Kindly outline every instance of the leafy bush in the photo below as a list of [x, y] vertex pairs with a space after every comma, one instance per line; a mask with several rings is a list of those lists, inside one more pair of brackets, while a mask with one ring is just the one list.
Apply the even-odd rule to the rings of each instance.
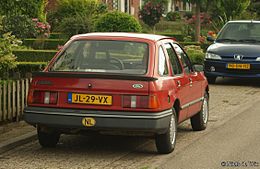
[[3, 18], [3, 28], [2, 33], [8, 32], [12, 32], [13, 36], [14, 35], [18, 38], [28, 38], [35, 37], [36, 31], [35, 27], [35, 23], [29, 17], [25, 15], [18, 15], [16, 16], [8, 16]]
[[96, 21], [95, 30], [95, 31], [102, 32], [141, 32], [141, 26], [137, 20], [132, 16], [128, 14], [115, 11], [116, 12], [111, 12], [107, 13], [102, 16]]
[[193, 42], [189, 41], [191, 42], [179, 42], [181, 45], [185, 47], [186, 46], [196, 46], [200, 47], [203, 51], [204, 52], [206, 52], [207, 49], [210, 45], [210, 43], [205, 43]]
[[46, 4], [47, 4], [47, 0], [1, 0], [0, 10], [0, 14], [3, 15], [10, 17], [8, 16], [16, 16], [25, 15], [29, 17], [30, 18], [40, 18], [41, 22], [45, 20], [45, 12], [44, 12]]
[[87, 16], [86, 16], [76, 15], [78, 16], [67, 17], [69, 18], [64, 18], [58, 27], [58, 29], [67, 35], [70, 36], [78, 34], [86, 33], [94, 31], [93, 30], [93, 22], [91, 18]]
[[164, 32], [176, 34], [180, 34], [182, 33], [182, 29], [185, 25], [185, 22], [181, 21], [177, 21], [173, 22], [174, 21], [169, 21], [161, 20], [160, 22], [155, 25], [155, 27], [156, 31], [160, 32]]
[[185, 45], [185, 49], [187, 53], [190, 58], [192, 63], [195, 64], [202, 64], [203, 66], [204, 62], [205, 55], [204, 53], [200, 46], [190, 45], [186, 46]]
[[187, 20], [192, 18], [193, 14], [191, 11], [186, 11], [184, 14], [184, 16]]
[[164, 10], [163, 4], [156, 1], [157, 2], [148, 1], [148, 2], [144, 4], [143, 8], [139, 11], [139, 17], [143, 22], [151, 27], [154, 27], [156, 23], [158, 23], [160, 20], [165, 9]]
[[179, 12], [175, 11], [176, 12], [170, 11], [172, 12], [168, 12], [166, 16], [166, 19], [169, 21], [174, 21], [182, 19], [181, 18], [181, 16]]
[[55, 55], [58, 52], [55, 50], [13, 50], [13, 52], [17, 58], [17, 61], [22, 62], [47, 62], [51, 60]]
[[[12, 33], [5, 33], [4, 35], [3, 33], [3, 38], [0, 39], [0, 73], [2, 77], [4, 73], [8, 71], [8, 69], [14, 68], [16, 65], [16, 58], [14, 54], [12, 52], [12, 48], [21, 44], [21, 43], [22, 42], [15, 38], [16, 37], [10, 34]], [[0, 18], [0, 24], [1, 25], [2, 25], [2, 18]], [[1, 26], [0, 26], [0, 30], [1, 32], [2, 26]]]
[[[94, 21], [95, 18], [100, 15], [107, 12], [107, 7], [104, 3], [100, 3], [96, 0], [58, 0], [58, 3], [56, 11], [52, 11], [48, 14], [47, 18], [49, 23], [51, 24], [54, 29], [55, 30], [59, 31], [63, 31], [62, 27], [59, 27], [60, 23], [66, 18], [74, 19], [74, 25], [78, 20], [78, 24], [82, 25], [87, 23], [88, 25], [89, 23], [85, 21], [86, 17], [88, 21]], [[64, 22], [70, 22], [68, 20]], [[65, 33], [67, 29], [68, 31], [68, 28], [66, 28]], [[75, 19], [72, 17], [76, 17]], [[81, 27], [83, 26], [78, 26]]]

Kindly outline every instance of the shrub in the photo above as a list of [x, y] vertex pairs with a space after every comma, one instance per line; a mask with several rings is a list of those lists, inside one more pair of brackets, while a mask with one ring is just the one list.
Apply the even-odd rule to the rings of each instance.
[[70, 36], [83, 33], [87, 33], [93, 31], [93, 23], [91, 18], [87, 16], [76, 15], [76, 16], [65, 18], [63, 19], [58, 28], [61, 31], [67, 35]]
[[184, 14], [184, 16], [187, 20], [192, 18], [193, 14], [191, 11], [186, 11]]
[[163, 4], [156, 1], [157, 2], [148, 1], [148, 2], [144, 4], [143, 8], [139, 11], [139, 17], [143, 22], [151, 27], [154, 27], [156, 23], [158, 23], [160, 20], [165, 9], [164, 10]]
[[35, 37], [36, 31], [35, 27], [35, 23], [29, 17], [25, 15], [19, 15], [15, 16], [7, 16], [3, 18], [3, 28], [2, 32], [4, 33], [6, 32], [10, 32], [18, 38], [28, 38]]
[[181, 16], [179, 12], [175, 11], [176, 12], [170, 11], [172, 12], [168, 12], [166, 16], [166, 19], [169, 21], [174, 21], [182, 19], [181, 18]]
[[14, 37], [16, 36], [11, 35], [11, 33], [5, 33], [4, 35], [3, 33], [3, 37], [4, 38], [0, 39], [0, 74], [3, 76], [4, 73], [8, 71], [8, 69], [14, 68], [16, 65], [16, 58], [14, 54], [13, 54], [11, 49], [16, 46], [20, 45], [21, 43], [22, 42], [18, 40]]
[[58, 52], [55, 50], [13, 50], [13, 52], [16, 56], [17, 57], [17, 61], [22, 62], [47, 62], [51, 60], [55, 55]]
[[141, 32], [141, 26], [137, 20], [132, 16], [128, 14], [115, 11], [116, 12], [111, 12], [107, 13], [102, 16], [96, 21], [95, 30], [95, 31], [102, 32]]
[[181, 34], [182, 33], [182, 29], [185, 25], [185, 22], [179, 21], [174, 21], [176, 22], [161, 20], [160, 22], [155, 25], [155, 27], [156, 31], [161, 32], [165, 32], [177, 34]]
[[34, 35], [35, 37], [48, 38], [50, 34], [50, 28], [51, 28], [48, 22], [40, 22], [37, 18], [33, 18], [32, 20], [34, 23], [35, 33]]
[[203, 66], [204, 62], [205, 55], [204, 53], [200, 46], [190, 45], [186, 46], [185, 45], [185, 49], [190, 58], [192, 63], [195, 64], [202, 64]]
[[46, 4], [47, 4], [47, 0], [1, 0], [0, 10], [0, 14], [3, 15], [10, 17], [8, 16], [14, 16], [25, 15], [29, 17], [30, 18], [40, 18], [40, 20], [44, 21], [45, 19], [45, 12], [44, 12]]
[[107, 7], [104, 3], [100, 3], [96, 0], [58, 0], [58, 3], [56, 11], [49, 12], [47, 18], [49, 23], [55, 28], [53, 29], [58, 31], [62, 31], [58, 25], [62, 22], [64, 18], [69, 18], [78, 17], [77, 21], [80, 21], [79, 24], [85, 24], [84, 20], [81, 20], [88, 18], [88, 20], [91, 20], [97, 16], [107, 12]]

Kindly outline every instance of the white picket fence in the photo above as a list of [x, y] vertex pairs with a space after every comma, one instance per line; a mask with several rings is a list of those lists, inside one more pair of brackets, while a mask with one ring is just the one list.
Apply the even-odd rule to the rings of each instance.
[[0, 122], [13, 121], [18, 121], [22, 119], [24, 107], [26, 106], [29, 87], [30, 79], [24, 79], [20, 80], [10, 81], [3, 84], [1, 85], [0, 83]]

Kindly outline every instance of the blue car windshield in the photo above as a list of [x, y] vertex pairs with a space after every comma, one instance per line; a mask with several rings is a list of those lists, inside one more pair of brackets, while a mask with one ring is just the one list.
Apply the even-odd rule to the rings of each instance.
[[221, 31], [218, 36], [216, 40], [218, 42], [236, 42], [241, 43], [239, 42], [252, 43], [260, 43], [260, 23], [250, 22], [235, 22], [233, 23], [228, 23]]

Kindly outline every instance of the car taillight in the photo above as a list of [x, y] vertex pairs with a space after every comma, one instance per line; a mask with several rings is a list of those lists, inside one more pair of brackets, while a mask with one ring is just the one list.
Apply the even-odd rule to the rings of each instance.
[[57, 104], [57, 99], [58, 95], [57, 92], [43, 91], [34, 91], [32, 97], [29, 96], [28, 103], [41, 104]]
[[150, 109], [154, 109], [159, 107], [157, 96], [152, 95], [150, 96], [138, 96], [128, 95], [124, 95], [123, 98], [123, 105], [121, 105], [125, 108], [141, 108]]

